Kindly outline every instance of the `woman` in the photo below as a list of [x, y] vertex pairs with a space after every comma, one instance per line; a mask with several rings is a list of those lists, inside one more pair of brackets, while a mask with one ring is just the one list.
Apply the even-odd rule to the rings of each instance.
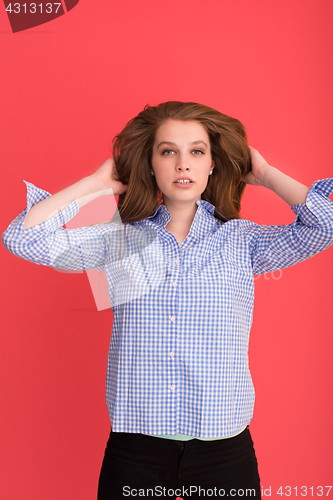
[[[318, 181], [308, 188], [269, 165], [257, 151], [248, 146], [244, 126], [238, 121], [204, 105], [171, 101], [154, 107], [148, 106], [132, 120], [113, 141], [113, 160], [107, 160], [96, 172], [53, 196], [28, 183], [27, 208], [11, 223], [3, 236], [3, 243], [14, 254], [40, 264], [69, 269], [103, 269], [106, 273], [114, 320], [108, 362], [106, 397], [112, 428], [106, 450], [99, 482], [99, 500], [140, 496], [198, 498], [205, 496], [260, 497], [260, 484], [256, 458], [248, 426], [252, 418], [254, 395], [247, 354], [253, 309], [253, 275], [274, 271], [292, 265], [316, 254], [333, 243], [333, 209], [328, 197], [333, 188], [333, 179]], [[297, 218], [293, 224], [282, 226], [262, 226], [239, 218], [240, 202], [246, 183], [264, 186], [272, 190], [292, 206]], [[80, 207], [97, 197], [110, 194], [119, 195], [119, 217], [109, 223], [71, 230], [60, 228], [78, 212]]]

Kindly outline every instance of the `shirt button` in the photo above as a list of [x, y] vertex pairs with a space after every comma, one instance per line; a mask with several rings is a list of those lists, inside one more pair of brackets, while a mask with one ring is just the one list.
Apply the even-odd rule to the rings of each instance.
[[173, 314], [170, 318], [170, 319], [173, 323], [175, 320], [176, 319], [174, 315]]
[[170, 357], [173, 358], [174, 358], [174, 353], [172, 350], [169, 354]]
[[175, 264], [179, 264], [179, 258], [176, 258], [175, 260]]
[[177, 285], [177, 283], [175, 281], [170, 284], [174, 287], [178, 286]]
[[171, 391], [174, 391], [175, 389], [175, 385], [171, 385], [170, 387]]
[[308, 207], [311, 208], [315, 205], [314, 204], [312, 201], [308, 201], [307, 204]]

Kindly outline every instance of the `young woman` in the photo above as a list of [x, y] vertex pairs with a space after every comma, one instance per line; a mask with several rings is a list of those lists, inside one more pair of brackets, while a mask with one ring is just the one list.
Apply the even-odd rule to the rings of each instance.
[[[309, 189], [268, 164], [256, 150], [248, 146], [245, 130], [240, 122], [204, 105], [171, 101], [154, 107], [148, 106], [114, 138], [113, 159], [109, 159], [94, 173], [53, 196], [27, 182], [27, 207], [9, 226], [3, 235], [3, 244], [14, 254], [39, 264], [68, 269], [103, 269], [106, 273], [114, 320], [108, 360], [106, 397], [111, 423], [111, 429], [100, 476], [98, 498], [102, 500], [141, 496], [197, 498], [204, 496], [260, 497], [260, 484], [256, 458], [249, 429], [254, 403], [254, 391], [248, 364], [248, 343], [253, 311], [253, 275], [274, 271], [292, 265], [316, 254], [333, 243], [333, 204], [327, 199], [333, 189], [333, 179], [318, 180]], [[284, 199], [296, 214], [296, 222], [283, 226], [262, 226], [240, 218], [240, 202], [246, 183], [268, 187]], [[79, 208], [98, 196], [119, 195], [119, 216], [110, 222], [67, 231], [62, 226], [78, 212]]]

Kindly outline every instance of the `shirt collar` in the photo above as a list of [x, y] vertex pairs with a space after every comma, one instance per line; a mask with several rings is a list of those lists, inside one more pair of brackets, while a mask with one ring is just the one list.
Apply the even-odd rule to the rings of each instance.
[[153, 215], [147, 217], [146, 221], [156, 224], [156, 225], [165, 227], [171, 218], [170, 214], [165, 206], [166, 205], [160, 204], [156, 210]]
[[[211, 204], [205, 200], [199, 199], [196, 203], [198, 207], [200, 207], [208, 212], [214, 216], [215, 207]], [[169, 215], [169, 221], [171, 217], [167, 209], [164, 204], [160, 204], [153, 214], [152, 215], [147, 217], [148, 219], [152, 219], [153, 218], [159, 214], [164, 214], [164, 213]]]
[[[207, 201], [199, 199], [196, 203], [198, 207], [193, 221], [191, 227], [189, 235], [194, 239], [199, 239], [205, 235], [208, 231], [215, 227], [217, 220], [214, 216], [215, 207]], [[146, 220], [151, 223], [160, 227], [165, 227], [171, 218], [170, 214], [165, 206], [166, 205], [161, 204], [156, 210], [153, 215], [149, 216]]]
[[165, 211], [168, 212], [166, 208], [163, 204], [160, 204], [153, 214], [152, 215], [147, 217], [149, 219], [150, 219], [156, 216], [157, 214]]
[[197, 203], [198, 207], [201, 207], [208, 212], [214, 216], [215, 208], [213, 205], [206, 201], [201, 199], [196, 202], [196, 205]]

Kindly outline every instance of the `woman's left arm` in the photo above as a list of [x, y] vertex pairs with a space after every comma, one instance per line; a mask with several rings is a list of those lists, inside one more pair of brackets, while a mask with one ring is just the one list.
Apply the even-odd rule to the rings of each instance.
[[305, 203], [309, 187], [302, 184], [267, 163], [257, 150], [251, 147], [250, 147], [252, 170], [242, 179], [248, 184], [263, 186], [273, 191], [291, 206], [293, 206], [301, 203]]
[[252, 169], [243, 179], [245, 183], [266, 187], [271, 189], [290, 205], [296, 216], [295, 220], [292, 224], [274, 226], [262, 225], [247, 221], [243, 227], [248, 241], [252, 264], [254, 274], [260, 274], [285, 268], [307, 259], [315, 255], [333, 244], [333, 203], [328, 199], [333, 190], [333, 177], [316, 181], [308, 188], [267, 163], [256, 149], [251, 148], [251, 155]]

